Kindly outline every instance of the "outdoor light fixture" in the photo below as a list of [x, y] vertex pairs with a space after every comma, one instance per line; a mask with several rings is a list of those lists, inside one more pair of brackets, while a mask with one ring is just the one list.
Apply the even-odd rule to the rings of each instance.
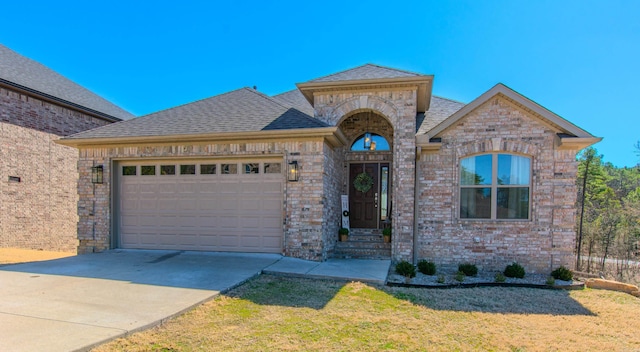
[[366, 150], [370, 150], [371, 148], [372, 139], [371, 134], [370, 132], [366, 132], [364, 138], [364, 149]]
[[294, 160], [288, 163], [288, 181], [293, 182], [297, 182], [299, 179], [299, 177], [298, 162]]
[[371, 147], [372, 137], [371, 133], [368, 130], [369, 121], [370, 113], [367, 113], [366, 123], [366, 127], [364, 137], [364, 146], [363, 146], [365, 150], [370, 150]]
[[95, 184], [102, 184], [103, 182], [103, 165], [97, 165], [99, 166], [94, 166], [91, 168], [92, 174], [92, 183]]

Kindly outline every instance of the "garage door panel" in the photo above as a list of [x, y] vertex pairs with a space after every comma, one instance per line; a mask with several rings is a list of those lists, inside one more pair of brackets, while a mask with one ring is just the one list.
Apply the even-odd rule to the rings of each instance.
[[[200, 166], [196, 166], [197, 175], [181, 175], [177, 167], [178, 175], [128, 176], [119, 176], [119, 197], [118, 208], [120, 239], [120, 246], [126, 248], [226, 251], [247, 251], [280, 253], [282, 245], [283, 187], [283, 176], [279, 174], [237, 174], [233, 175], [211, 174], [199, 175]], [[194, 164], [194, 162], [164, 161], [155, 165], [186, 164]], [[208, 161], [203, 164], [216, 164], [216, 161]], [[146, 160], [144, 165], [150, 165], [154, 163]], [[128, 161], [126, 165], [137, 164]], [[217, 162], [219, 171], [221, 162]]]

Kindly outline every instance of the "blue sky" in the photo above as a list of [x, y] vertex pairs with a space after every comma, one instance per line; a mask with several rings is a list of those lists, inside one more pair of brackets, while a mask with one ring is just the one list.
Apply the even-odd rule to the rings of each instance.
[[435, 75], [434, 94], [468, 103], [499, 82], [503, 83], [604, 140], [595, 146], [606, 160], [618, 166], [634, 166], [640, 161], [632, 146], [640, 139], [640, 114], [636, 106], [640, 99], [640, 1], [392, 1], [255, 1], [113, 1], [30, 1], [29, 6], [17, 1], [3, 2], [0, 26], [0, 43], [49, 67], [137, 115], [142, 115], [254, 84], [263, 93], [275, 94], [296, 88], [294, 84], [368, 63]]

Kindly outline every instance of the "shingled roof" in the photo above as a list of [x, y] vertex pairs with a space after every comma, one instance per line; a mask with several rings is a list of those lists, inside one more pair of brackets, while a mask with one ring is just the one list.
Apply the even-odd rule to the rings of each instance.
[[131, 120], [109, 125], [67, 137], [67, 139], [145, 137], [209, 134], [216, 133], [247, 132], [328, 127], [326, 124], [295, 108], [292, 104], [288, 104], [282, 99], [273, 98], [249, 88], [242, 88], [234, 91], [154, 113]]
[[432, 96], [429, 110], [423, 114], [419, 114], [417, 124], [417, 134], [420, 135], [425, 134], [443, 121], [466, 105], [466, 104], [456, 101], [436, 96]]
[[21, 55], [10, 49], [0, 43], [0, 83], [12, 87], [42, 96], [43, 98], [59, 102], [101, 116], [110, 120], [125, 120], [133, 118], [132, 114], [79, 85], [41, 64]]
[[422, 76], [422, 75], [406, 71], [399, 70], [371, 64], [366, 64], [355, 68], [325, 76], [308, 81], [309, 82], [328, 82], [347, 81], [358, 80], [377, 79], [390, 78], [413, 77]]
[[289, 91], [273, 96], [274, 98], [279, 99], [286, 103], [296, 108], [301, 111], [310, 116], [314, 116], [314, 111], [313, 107], [309, 103], [304, 96], [297, 88], [293, 90]]

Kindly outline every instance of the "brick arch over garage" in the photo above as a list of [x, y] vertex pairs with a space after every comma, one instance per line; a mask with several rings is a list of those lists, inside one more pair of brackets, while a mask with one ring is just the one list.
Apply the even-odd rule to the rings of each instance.
[[372, 111], [387, 119], [390, 124], [395, 128], [398, 118], [398, 109], [390, 102], [380, 97], [372, 95], [362, 95], [349, 98], [334, 108], [332, 113], [328, 122], [333, 125], [337, 126], [349, 117], [355, 113], [363, 111]]

